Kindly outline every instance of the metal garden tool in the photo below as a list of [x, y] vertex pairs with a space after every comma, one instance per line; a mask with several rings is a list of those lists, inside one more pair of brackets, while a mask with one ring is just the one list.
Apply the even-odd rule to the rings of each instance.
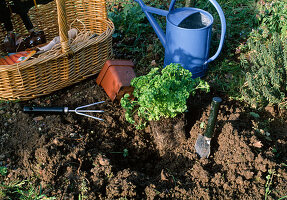
[[221, 104], [222, 99], [219, 97], [214, 97], [212, 101], [210, 114], [208, 122], [204, 135], [202, 135], [200, 134], [197, 139], [195, 145], [196, 152], [198, 153], [201, 158], [208, 158], [208, 157], [210, 154], [210, 144], [213, 134], [213, 132], [214, 128], [218, 113], [220, 102]]
[[102, 119], [85, 113], [102, 113], [105, 111], [101, 110], [86, 110], [82, 108], [85, 108], [90, 107], [99, 104], [104, 103], [104, 101], [100, 101], [102, 102], [98, 102], [82, 106], [78, 107], [73, 110], [71, 110], [67, 107], [31, 107], [25, 106], [22, 110], [26, 113], [48, 113], [53, 114], [57, 113], [59, 114], [63, 114], [71, 112], [88, 117], [102, 121], [105, 121]]

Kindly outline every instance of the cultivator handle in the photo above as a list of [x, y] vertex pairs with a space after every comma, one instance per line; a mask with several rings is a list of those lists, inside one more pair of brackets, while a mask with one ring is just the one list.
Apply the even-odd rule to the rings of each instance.
[[25, 106], [23, 109], [24, 112], [27, 113], [48, 113], [52, 114], [55, 113], [68, 113], [68, 107], [31, 107]]

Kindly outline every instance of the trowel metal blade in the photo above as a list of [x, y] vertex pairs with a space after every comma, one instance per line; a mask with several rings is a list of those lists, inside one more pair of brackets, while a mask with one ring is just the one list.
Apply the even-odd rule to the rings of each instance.
[[210, 139], [202, 135], [199, 135], [196, 141], [195, 146], [196, 151], [202, 159], [203, 158], [208, 158], [208, 157], [210, 154]]

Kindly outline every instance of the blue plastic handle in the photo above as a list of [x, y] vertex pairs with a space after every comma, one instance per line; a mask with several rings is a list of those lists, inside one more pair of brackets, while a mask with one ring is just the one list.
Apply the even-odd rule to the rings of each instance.
[[222, 49], [224, 42], [224, 40], [226, 32], [226, 22], [224, 14], [219, 4], [214, 0], [209, 0], [213, 5], [216, 9], [219, 15], [221, 22], [221, 37], [220, 41], [219, 46], [216, 53], [203, 64], [206, 64], [216, 59], [220, 53]]

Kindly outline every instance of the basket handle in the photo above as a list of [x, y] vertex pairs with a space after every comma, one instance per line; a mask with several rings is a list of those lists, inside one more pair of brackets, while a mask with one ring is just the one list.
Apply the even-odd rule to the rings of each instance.
[[62, 49], [62, 53], [64, 53], [64, 54], [69, 51], [68, 36], [68, 31], [67, 20], [66, 9], [65, 0], [56, 0], [57, 9], [58, 21], [59, 30], [60, 42]]

